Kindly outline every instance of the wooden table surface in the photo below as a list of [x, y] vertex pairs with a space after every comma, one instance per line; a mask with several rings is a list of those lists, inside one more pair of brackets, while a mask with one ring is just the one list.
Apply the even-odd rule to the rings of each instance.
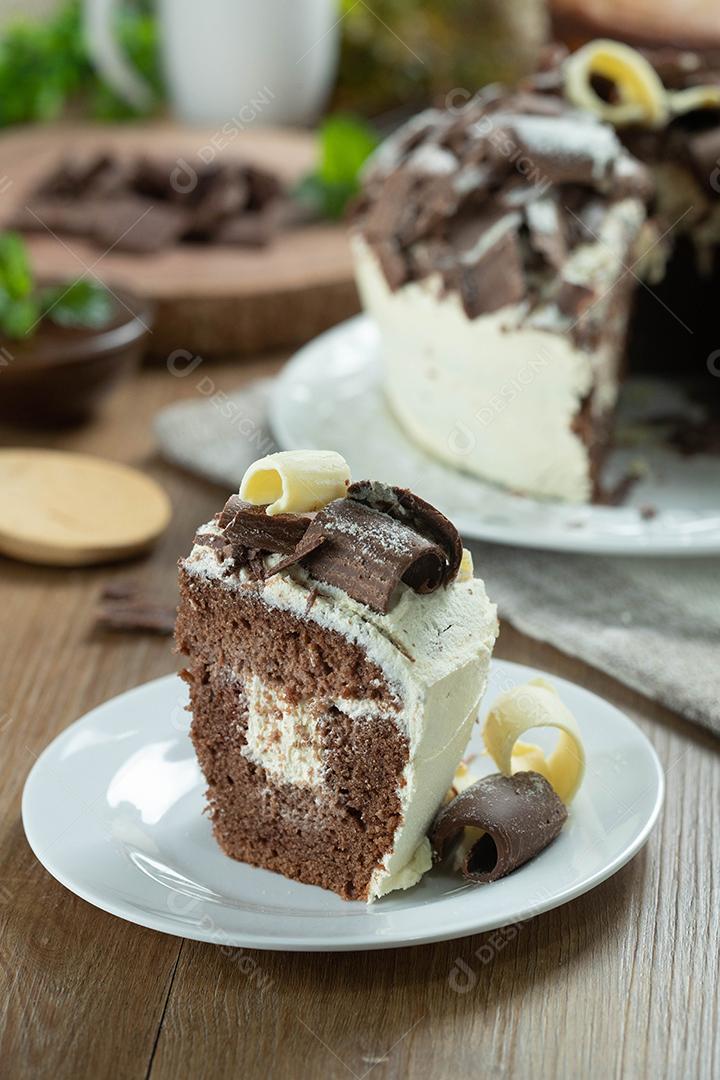
[[[540, 667], [591, 688], [630, 714], [650, 737], [667, 771], [667, 798], [662, 820], [645, 849], [615, 877], [574, 902], [517, 927], [452, 942], [400, 950], [347, 954], [249, 953], [170, 937], [123, 922], [81, 901], [52, 879], [35, 860], [25, 840], [20, 819], [21, 786], [36, 756], [59, 731], [92, 707], [123, 690], [173, 670], [176, 665], [168, 639], [137, 634], [109, 635], [93, 630], [93, 613], [100, 585], [113, 576], [133, 576], [154, 589], [173, 595], [176, 558], [188, 548], [195, 525], [213, 513], [227, 494], [162, 464], [154, 452], [150, 421], [158, 407], [196, 391], [163, 368], [143, 373], [119, 391], [99, 421], [83, 431], [50, 438], [0, 432], [2, 445], [37, 443], [93, 452], [139, 466], [161, 481], [171, 495], [175, 513], [170, 529], [150, 558], [127, 567], [58, 571], [0, 560], [0, 1012], [0, 1075], [38, 1078], [335, 1077], [585, 1077], [720, 1077], [718, 889], [717, 849], [720, 797], [719, 741], [590, 668], [503, 625], [497, 655]], [[274, 359], [242, 366], [205, 367], [221, 390], [273, 369]]]

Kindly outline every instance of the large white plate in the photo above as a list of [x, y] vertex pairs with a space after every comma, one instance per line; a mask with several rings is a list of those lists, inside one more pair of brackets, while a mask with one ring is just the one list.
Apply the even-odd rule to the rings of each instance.
[[[229, 859], [216, 847], [203, 806], [204, 783], [188, 739], [185, 685], [174, 675], [146, 684], [105, 703], [65, 730], [41, 755], [26, 781], [22, 810], [27, 839], [40, 862], [65, 886], [92, 904], [134, 923], [175, 935], [227, 945], [276, 950], [323, 951], [385, 948], [455, 938], [521, 921], [573, 899], [613, 874], [635, 854], [647, 838], [660, 810], [664, 784], [660, 764], [648, 740], [625, 715], [588, 691], [560, 679], [553, 680], [579, 722], [588, 754], [588, 773], [561, 836], [537, 858], [504, 880], [485, 886], [472, 886], [439, 866], [410, 891], [392, 894], [370, 907]], [[509, 662], [493, 661], [488, 696], [540, 673]], [[493, 771], [488, 757], [476, 764], [478, 773]], [[477, 725], [470, 750], [482, 751]]]
[[[655, 444], [614, 452], [607, 473], [609, 482], [626, 474], [628, 466], [640, 458], [648, 473], [634, 488], [622, 507], [577, 506], [516, 496], [436, 461], [407, 437], [387, 406], [380, 384], [379, 338], [373, 322], [360, 315], [328, 331], [300, 350], [281, 373], [274, 387], [269, 418], [277, 440], [283, 448], [331, 448], [345, 455], [356, 478], [369, 477], [409, 487], [445, 511], [465, 536], [521, 546], [589, 553], [657, 555], [704, 555], [720, 553], [720, 459], [703, 456], [684, 457]], [[643, 414], [643, 402], [650, 394], [657, 405], [659, 392], [666, 395], [661, 410], [670, 414], [684, 404], [666, 387], [639, 381], [627, 387], [623, 397], [627, 420]], [[657, 515], [649, 520], [641, 515], [642, 508], [651, 506]]]

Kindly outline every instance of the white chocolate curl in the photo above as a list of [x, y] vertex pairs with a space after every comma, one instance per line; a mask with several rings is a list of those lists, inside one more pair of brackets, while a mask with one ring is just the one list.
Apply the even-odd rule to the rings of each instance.
[[[488, 713], [483, 732], [486, 749], [502, 773], [508, 775], [520, 771], [534, 770], [544, 776], [564, 803], [568, 804], [575, 795], [582, 781], [585, 769], [585, 754], [577, 723], [551, 683], [540, 677], [500, 695]], [[556, 747], [547, 759], [539, 746], [518, 741], [528, 729], [547, 727], [558, 729], [560, 733]]]
[[683, 90], [668, 92], [668, 99], [669, 107], [673, 115], [682, 115], [689, 112], [704, 109], [720, 108], [720, 86], [716, 85], [694, 86]]
[[461, 582], [465, 581], [472, 580], [474, 576], [474, 567], [472, 554], [468, 549], [463, 548], [462, 558], [458, 572], [457, 580]]
[[465, 761], [461, 761], [456, 768], [451, 785], [444, 798], [443, 805], [449, 802], [459, 794], [478, 781], [480, 777], [472, 772]]
[[265, 505], [267, 514], [272, 516], [282, 513], [301, 513], [317, 510], [337, 499], [345, 496], [350, 482], [350, 470], [343, 457], [334, 451], [299, 450], [274, 453], [256, 461], [247, 469], [241, 484], [239, 494], [242, 499], [254, 505]]
[[[642, 124], [652, 128], [662, 126], [667, 120], [670, 112], [668, 94], [657, 73], [649, 61], [636, 50], [627, 45], [608, 39], [598, 39], [590, 42], [568, 57], [564, 64], [565, 94], [570, 101], [619, 127], [631, 124]], [[604, 77], [613, 82], [618, 102], [607, 102], [597, 94], [591, 83], [592, 76]]]

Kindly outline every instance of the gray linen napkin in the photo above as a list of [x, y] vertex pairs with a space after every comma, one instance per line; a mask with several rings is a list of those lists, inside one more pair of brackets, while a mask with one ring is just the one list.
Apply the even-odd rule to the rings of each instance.
[[[711, 558], [630, 558], [559, 554], [472, 541], [475, 563], [503, 617], [524, 633], [579, 658], [720, 735], [720, 560]], [[270, 381], [266, 380], [238, 393], [176, 404], [156, 416], [155, 429], [161, 452], [168, 460], [236, 491], [246, 468], [254, 459], [277, 449], [266, 420]]]

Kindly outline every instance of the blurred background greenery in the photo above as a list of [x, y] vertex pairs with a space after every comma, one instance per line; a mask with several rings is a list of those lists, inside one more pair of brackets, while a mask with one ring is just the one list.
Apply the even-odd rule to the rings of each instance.
[[[12, 15], [0, 29], [0, 126], [33, 121], [46, 121], [56, 119], [66, 112], [101, 120], [122, 120], [136, 115], [95, 73], [89, 61], [82, 30], [81, 0], [61, 0], [45, 14], [30, 18], [20, 14]], [[130, 0], [120, 8], [118, 34], [127, 55], [151, 83], [162, 100], [162, 81], [159, 70], [155, 22], [152, 3], [147, 0]]]
[[[541, 0], [372, 0], [371, 6], [356, 0], [338, 0], [342, 17], [342, 49], [339, 77], [330, 108], [349, 110], [371, 118], [407, 111], [442, 98], [453, 88], [473, 89], [495, 79], [511, 80], [531, 65], [535, 49], [545, 33], [545, 9]], [[22, 4], [0, 0], [0, 126], [33, 121], [48, 121], [64, 115], [108, 121], [130, 119], [137, 114], [97, 77], [89, 61], [81, 27], [81, 0], [35, 0]], [[156, 90], [158, 108], [162, 108], [163, 92], [152, 0], [126, 0], [119, 8], [118, 36], [128, 56]]]
[[511, 82], [532, 67], [538, 45], [547, 36], [545, 5], [537, 0], [373, 0], [371, 7], [353, 0], [343, 0], [344, 9], [342, 55], [335, 101], [340, 105], [373, 117], [400, 106], [412, 111], [418, 106], [442, 100], [451, 89], [460, 88], [472, 91], [491, 81]]

